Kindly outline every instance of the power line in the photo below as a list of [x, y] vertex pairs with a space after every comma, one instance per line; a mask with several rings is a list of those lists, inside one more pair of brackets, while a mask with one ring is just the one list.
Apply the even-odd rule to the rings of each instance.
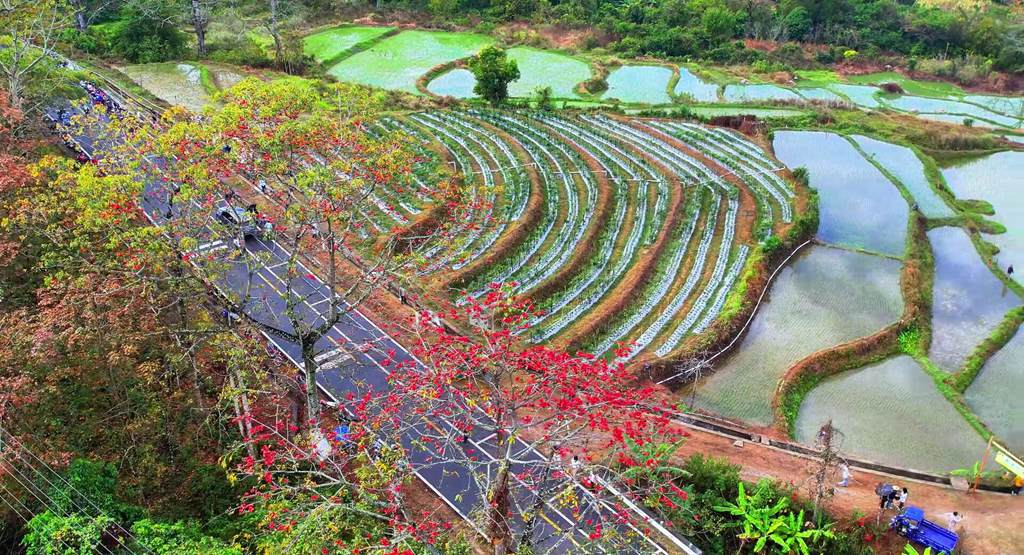
[[[32, 482], [20, 472], [8, 461], [8, 465], [13, 472], [9, 472], [8, 475], [45, 507], [49, 511], [60, 516], [60, 512], [52, 508], [38, 496], [34, 490], [26, 485], [13, 473], [16, 473], [24, 478], [30, 483]], [[24, 504], [17, 495], [12, 492], [0, 481], [0, 487], [12, 497], [24, 509], [28, 515], [32, 515], [33, 511]], [[71, 553], [77, 551], [73, 548], [61, 538], [55, 538], [62, 543]], [[25, 521], [27, 526], [30, 519], [27, 519], [18, 511], [19, 516]], [[49, 497], [40, 490], [40, 494], [47, 498], [49, 501], [54, 502]], [[113, 555], [113, 553], [101, 543], [108, 554]], [[4, 501], [11, 507], [5, 496]]]
[[[25, 446], [23, 443], [4, 428], [0, 428], [0, 441], [5, 433], [8, 438], [9, 436], [8, 444], [13, 444], [38, 462], [44, 468], [52, 474], [72, 491], [92, 507], [100, 515], [106, 514], [98, 505], [76, 488], [67, 480]], [[115, 520], [114, 525], [119, 529], [128, 537], [132, 539], [146, 551], [155, 555], [155, 553], [143, 544], [128, 530]], [[75, 507], [79, 511], [85, 514], [90, 514], [70, 496], [69, 500]], [[57, 486], [43, 475], [42, 472], [36, 472], [55, 490]]]

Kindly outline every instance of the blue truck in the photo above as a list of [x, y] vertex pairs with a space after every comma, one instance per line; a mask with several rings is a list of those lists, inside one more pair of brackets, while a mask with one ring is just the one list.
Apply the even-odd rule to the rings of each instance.
[[956, 533], [924, 518], [924, 513], [923, 509], [909, 505], [904, 511], [893, 518], [890, 524], [890, 528], [900, 535], [911, 541], [926, 547], [930, 547], [936, 555], [942, 554], [949, 555], [953, 554], [959, 539]]

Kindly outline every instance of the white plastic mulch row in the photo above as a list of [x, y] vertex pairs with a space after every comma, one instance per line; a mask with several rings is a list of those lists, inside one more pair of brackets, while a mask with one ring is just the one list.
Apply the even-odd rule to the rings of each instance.
[[[555, 309], [537, 318], [537, 322], [544, 320], [558, 312], [559, 318], [538, 329], [534, 337], [535, 342], [539, 342], [552, 337], [594, 306], [612, 287], [617, 280], [623, 275], [637, 250], [641, 237], [647, 215], [647, 202], [646, 187], [640, 186], [637, 189], [637, 201], [635, 222], [626, 241], [620, 256], [609, 272], [600, 280], [595, 279], [588, 293], [567, 311], [563, 311], [576, 297], [569, 297]], [[638, 175], [621, 159], [635, 158], [592, 132], [568, 121], [548, 116], [537, 116], [540, 121], [562, 132], [575, 142], [589, 144], [597, 150], [602, 157], [613, 160], [631, 176]], [[616, 180], [618, 187], [623, 185]]]
[[709, 250], [717, 228], [720, 198], [717, 193], [713, 192], [714, 196], [712, 207], [705, 222], [704, 232], [695, 254], [694, 261], [686, 280], [681, 288], [653, 322], [635, 340], [629, 353], [619, 359], [624, 362], [632, 358], [639, 352], [647, 347], [676, 316], [677, 312], [681, 309], [696, 287], [702, 276]]
[[[674, 242], [668, 261], [662, 269], [659, 279], [654, 285], [652, 291], [644, 296], [640, 305], [633, 308], [628, 317], [606, 335], [604, 339], [592, 349], [594, 354], [600, 355], [622, 340], [629, 332], [648, 316], [667, 294], [678, 273], [700, 216], [700, 204], [699, 199], [694, 205], [692, 213], [680, 238]], [[717, 211], [717, 203], [713, 210]]]
[[[723, 280], [727, 265], [734, 235], [736, 217], [738, 210], [738, 202], [730, 200], [726, 221], [715, 264], [711, 278], [700, 295], [694, 302], [683, 321], [679, 323], [670, 335], [654, 352], [659, 356], [664, 356], [676, 348], [684, 336], [690, 332], [699, 317], [704, 314], [709, 302]], [[745, 245], [740, 247], [737, 259], [745, 259], [747, 249]], [[717, 316], [717, 312], [709, 312], [711, 321]]]
[[[541, 258], [512, 276], [512, 280], [518, 282], [520, 291], [526, 291], [552, 276], [569, 258], [583, 237], [597, 204], [597, 184], [589, 177], [589, 170], [580, 157], [536, 128], [508, 116], [498, 115], [497, 117], [520, 130], [523, 135], [529, 135], [537, 142], [560, 152], [570, 165], [566, 170], [559, 166], [566, 189], [567, 205], [567, 215], [564, 223], [551, 246], [544, 252]], [[586, 187], [587, 195], [583, 205], [584, 211], [580, 214], [579, 200], [573, 178], [573, 174], [580, 175]]]

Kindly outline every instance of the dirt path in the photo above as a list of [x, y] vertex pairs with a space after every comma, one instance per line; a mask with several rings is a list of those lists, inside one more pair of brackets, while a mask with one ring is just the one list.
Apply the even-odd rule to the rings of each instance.
[[[900, 478], [893, 478], [853, 468], [854, 481], [849, 488], [838, 488], [831, 509], [841, 515], [848, 515], [857, 510], [873, 518], [877, 513], [878, 500], [874, 493], [875, 484], [880, 481], [901, 484], [909, 489], [909, 503], [923, 508], [928, 516], [941, 524], [946, 522], [941, 515], [956, 510], [967, 516], [961, 524], [962, 552], [967, 555], [1021, 555], [1024, 551], [1024, 498], [987, 492], [969, 494], [949, 488]], [[742, 467], [741, 474], [744, 479], [754, 481], [766, 477], [799, 485], [807, 479], [808, 460], [774, 448], [746, 442], [740, 447], [733, 446], [733, 439], [688, 427], [691, 436], [680, 450], [681, 457], [697, 453], [724, 458]], [[890, 539], [883, 544], [897, 546], [902, 549], [903, 542]], [[893, 516], [890, 511], [885, 518]], [[878, 553], [889, 553], [886, 549]]]

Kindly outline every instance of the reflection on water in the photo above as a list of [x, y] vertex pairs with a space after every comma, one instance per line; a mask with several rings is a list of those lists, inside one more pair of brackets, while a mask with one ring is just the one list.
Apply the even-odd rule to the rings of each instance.
[[[1000, 251], [995, 257], [1002, 269], [1012, 264], [1024, 267], [1024, 174], [1024, 152], [1001, 152], [954, 167], [943, 170], [943, 174], [951, 190], [961, 199], [982, 199], [991, 203], [996, 213], [990, 218], [1006, 226], [1006, 233], [985, 236], [986, 240], [998, 246]], [[1022, 274], [1014, 274], [1015, 279], [1022, 280]]]
[[475, 96], [473, 91], [475, 84], [475, 78], [471, 71], [464, 69], [455, 69], [436, 78], [429, 83], [427, 87], [429, 91], [440, 96], [451, 96], [457, 98], [468, 98]]
[[200, 112], [206, 104], [210, 103], [210, 96], [203, 87], [201, 81], [201, 71], [199, 67], [190, 64], [157, 63], [128, 66], [121, 70], [139, 85], [158, 97], [170, 104], [182, 106], [194, 112]]
[[918, 205], [920, 212], [929, 217], [940, 217], [953, 216], [954, 212], [933, 189], [927, 180], [923, 163], [910, 148], [895, 144], [888, 143], [864, 136], [853, 136], [857, 143], [866, 153], [893, 175], [908, 189]]
[[966, 233], [961, 228], [938, 228], [927, 232], [935, 257], [935, 271], [933, 309], [933, 335], [929, 358], [941, 368], [950, 372], [958, 370], [971, 352], [998, 324], [1010, 308], [1021, 304], [1020, 299], [1006, 289], [1001, 282], [982, 261]]
[[964, 394], [971, 409], [1016, 453], [1024, 453], [1024, 363], [1024, 333], [1018, 331], [1011, 341], [987, 361], [981, 372]]
[[695, 405], [720, 414], [764, 425], [771, 422], [771, 401], [778, 379], [793, 363], [818, 350], [871, 334], [898, 319], [902, 311], [902, 301], [899, 289], [900, 261], [822, 246], [813, 246], [803, 252], [780, 272], [771, 286], [770, 296], [761, 307], [736, 351], [720, 364], [716, 372], [704, 380], [697, 389]]
[[516, 61], [520, 72], [520, 78], [509, 84], [509, 95], [515, 97], [535, 97], [537, 87], [552, 87], [553, 96], [557, 98], [578, 98], [575, 89], [576, 85], [591, 78], [591, 72], [589, 64], [579, 59], [561, 53], [520, 46], [508, 50], [509, 57]]
[[908, 96], [901, 96], [894, 99], [886, 100], [886, 104], [898, 110], [926, 113], [941, 114], [960, 114], [982, 119], [1009, 127], [1015, 127], [1019, 125], [1019, 120], [998, 114], [977, 105], [953, 100]]
[[728, 85], [724, 88], [723, 97], [726, 102], [741, 102], [767, 100], [801, 100], [802, 98], [793, 91], [776, 85], [766, 84], [755, 84], [751, 85]]
[[801, 408], [796, 425], [796, 437], [801, 441], [813, 444], [819, 427], [830, 418], [845, 436], [840, 450], [851, 455], [879, 462], [939, 473], [970, 466], [983, 455], [986, 443], [937, 390], [933, 381], [911, 357], [901, 356], [875, 365], [842, 373], [826, 379], [808, 394]]
[[793, 131], [780, 131], [775, 133], [773, 146], [778, 159], [791, 168], [803, 166], [809, 170], [810, 185], [819, 191], [820, 223], [817, 237], [826, 242], [898, 256], [903, 255], [909, 207], [895, 186], [869, 162], [844, 137], [832, 133]]
[[680, 78], [675, 87], [674, 94], [679, 95], [688, 95], [694, 100], [700, 102], [718, 102], [718, 85], [713, 83], [709, 83], [702, 80], [685, 67], [680, 67]]

